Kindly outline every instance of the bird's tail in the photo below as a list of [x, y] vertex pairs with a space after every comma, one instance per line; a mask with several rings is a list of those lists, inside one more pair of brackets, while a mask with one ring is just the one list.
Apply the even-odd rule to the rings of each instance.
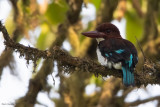
[[123, 78], [123, 84], [126, 86], [134, 86], [134, 76], [133, 69], [131, 69], [128, 65], [127, 63], [127, 66], [122, 66]]

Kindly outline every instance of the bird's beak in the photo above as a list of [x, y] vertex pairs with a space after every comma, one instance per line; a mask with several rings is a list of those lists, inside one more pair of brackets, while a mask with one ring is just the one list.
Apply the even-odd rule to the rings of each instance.
[[83, 32], [82, 35], [93, 38], [102, 38], [106, 35], [104, 33], [96, 31], [91, 31], [87, 32]]

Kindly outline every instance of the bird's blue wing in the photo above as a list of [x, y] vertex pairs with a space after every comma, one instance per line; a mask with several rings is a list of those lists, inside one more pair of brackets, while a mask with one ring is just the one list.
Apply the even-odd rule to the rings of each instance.
[[116, 49], [118, 50], [113, 50], [103, 51], [105, 52], [101, 54], [105, 55], [103, 56], [106, 57], [108, 61], [111, 61], [115, 63], [125, 61], [123, 60], [128, 60], [129, 58], [128, 59], [129, 53], [128, 54], [126, 49]]
[[133, 44], [130, 43], [130, 42], [123, 39], [110, 39], [105, 41], [104, 41], [99, 44], [98, 46], [101, 52], [102, 56], [106, 57], [107, 59], [108, 60], [114, 62], [114, 63], [121, 62], [129, 61], [130, 60], [130, 56], [132, 53], [133, 58], [133, 62], [135, 66], [138, 60], [137, 59], [137, 52]]

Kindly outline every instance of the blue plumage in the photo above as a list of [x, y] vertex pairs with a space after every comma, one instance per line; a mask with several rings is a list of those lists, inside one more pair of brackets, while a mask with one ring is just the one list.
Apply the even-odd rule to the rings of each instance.
[[106, 53], [105, 56], [108, 57], [110, 56]]
[[134, 85], [134, 73], [132, 72], [131, 71], [129, 67], [125, 66], [126, 67], [122, 66], [123, 78], [123, 84], [127, 86], [132, 85]]
[[125, 51], [123, 50], [125, 49], [121, 49], [114, 51], [119, 54], [120, 54]]
[[130, 56], [130, 60], [128, 62], [128, 60], [124, 62], [126, 63], [122, 65], [123, 78], [123, 82], [126, 86], [133, 85], [134, 85], [134, 75], [132, 67], [133, 57], [132, 53]]
[[[105, 56], [108, 60], [108, 62], [109, 64], [113, 64], [114, 66], [114, 63], [121, 61], [122, 62], [122, 66], [123, 80], [124, 85], [128, 86], [130, 85], [134, 85], [134, 76], [133, 69], [134, 71], [133, 66], [134, 68], [133, 64], [134, 66], [133, 61], [133, 55], [131, 53], [127, 55], [126, 61], [125, 59], [123, 62], [123, 58], [126, 53], [128, 50], [123, 49], [119, 49], [117, 50], [110, 50], [109, 52], [105, 51]], [[106, 65], [106, 66], [110, 66], [111, 65]], [[129, 55], [129, 59], [128, 57]], [[116, 61], [117, 60], [119, 61]]]
[[[129, 60], [127, 59], [123, 61], [122, 62], [122, 66], [123, 80], [124, 85], [129, 86], [130, 85], [134, 85], [134, 76], [133, 69], [134, 71], [133, 66], [134, 68], [133, 63], [133, 56], [131, 53], [130, 56], [128, 55], [129, 56]], [[116, 59], [123, 57], [123, 56], [127, 51], [124, 50], [126, 49], [117, 49], [119, 50], [112, 51], [108, 53], [105, 53], [105, 55], [109, 61], [108, 60], [108, 64], [110, 61], [114, 66], [114, 58], [116, 58]], [[115, 57], [117, 57], [119, 58], [117, 58]], [[116, 64], [116, 61], [115, 62]]]

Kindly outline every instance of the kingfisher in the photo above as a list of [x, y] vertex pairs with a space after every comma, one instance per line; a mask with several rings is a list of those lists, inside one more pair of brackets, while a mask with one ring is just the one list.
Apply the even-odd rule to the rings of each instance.
[[99, 63], [101, 63], [101, 65], [105, 66], [111, 69], [112, 68], [119, 70], [121, 70], [123, 75], [123, 84], [126, 86], [133, 86], [135, 85], [134, 76], [134, 71], [135, 67], [138, 62], [137, 51], [134, 45], [129, 41], [121, 37], [119, 29], [114, 25], [110, 23], [103, 23], [97, 27], [95, 31], [83, 32], [82, 35], [93, 38], [96, 38], [97, 42], [98, 42], [97, 51], [96, 50]]

